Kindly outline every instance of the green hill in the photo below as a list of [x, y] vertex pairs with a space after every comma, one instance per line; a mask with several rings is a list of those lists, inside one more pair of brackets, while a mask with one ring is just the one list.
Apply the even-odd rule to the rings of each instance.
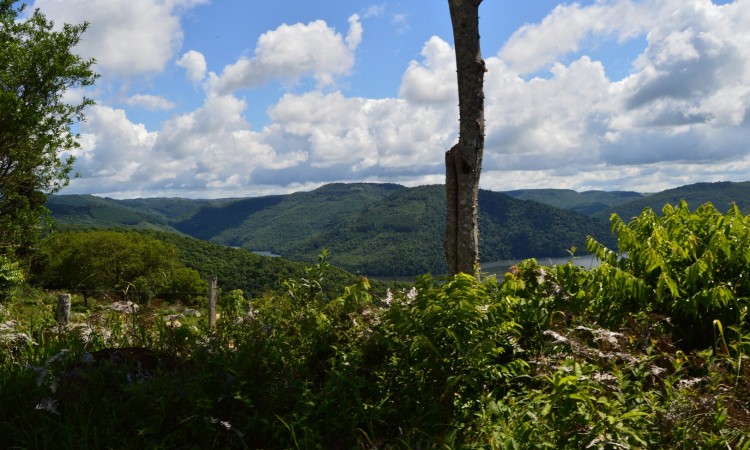
[[169, 224], [168, 218], [157, 212], [146, 208], [135, 206], [130, 206], [124, 201], [98, 197], [90, 195], [54, 195], [49, 197], [46, 205], [57, 223], [65, 228], [78, 227], [96, 227], [107, 228], [117, 226], [157, 229], [168, 231], [176, 231]]
[[607, 210], [619, 205], [642, 198], [643, 194], [630, 191], [589, 191], [579, 192], [567, 189], [523, 189], [502, 192], [507, 195], [520, 200], [531, 200], [590, 216], [595, 214], [600, 211]]
[[335, 227], [351, 214], [355, 214], [367, 205], [380, 200], [397, 190], [406, 189], [402, 186], [390, 184], [361, 184], [330, 184], [309, 192], [301, 192], [292, 194], [241, 199], [218, 206], [204, 207], [189, 219], [175, 223], [175, 228], [186, 234], [227, 245], [238, 246], [255, 250], [270, 250], [286, 256], [291, 254], [300, 240], [311, 239], [330, 228]]
[[[327, 245], [332, 255], [332, 262], [355, 272], [384, 275], [410, 275], [427, 272], [439, 274], [447, 271], [443, 248], [446, 207], [444, 186], [424, 186], [397, 191], [380, 202], [369, 205], [339, 225], [301, 243], [289, 257], [293, 259], [308, 260], [318, 251], [320, 246]], [[572, 245], [582, 248], [587, 232], [607, 241], [610, 235], [607, 224], [569, 211], [560, 210], [541, 203], [518, 201], [500, 193], [482, 190], [480, 194], [480, 260], [487, 262], [504, 259], [538, 256], [563, 256]]]
[[[178, 247], [180, 261], [187, 266], [196, 270], [205, 278], [211, 275], [217, 276], [221, 289], [225, 292], [240, 288], [246, 296], [257, 297], [266, 292], [280, 292], [284, 290], [283, 282], [289, 279], [304, 277], [307, 264], [291, 261], [284, 258], [276, 258], [260, 256], [244, 249], [228, 247], [198, 239], [167, 232], [144, 231], [149, 235]], [[328, 292], [337, 292], [338, 287], [356, 284], [358, 277], [344, 270], [333, 266], [328, 269], [324, 281], [324, 289]], [[385, 292], [385, 284], [374, 282], [373, 288]]]
[[[426, 186], [411, 188], [390, 184], [330, 184], [310, 192], [252, 198], [212, 200], [160, 199], [113, 200], [87, 196], [52, 196], [48, 205], [62, 226], [117, 227], [137, 227], [178, 232], [222, 245], [276, 253], [292, 260], [314, 262], [323, 248], [329, 248], [331, 263], [351, 271], [371, 275], [413, 275], [428, 272], [439, 274], [446, 271], [442, 245], [445, 219], [445, 194], [443, 186]], [[610, 237], [607, 224], [570, 211], [562, 210], [537, 202], [516, 200], [501, 193], [481, 191], [480, 198], [481, 259], [486, 262], [503, 259], [537, 256], [563, 256], [572, 245], [582, 248], [587, 232], [606, 242]]]
[[[428, 272], [438, 274], [446, 272], [442, 244], [445, 219], [445, 191], [440, 185], [410, 188], [393, 184], [328, 184], [314, 191], [250, 198], [207, 200], [175, 199], [170, 198], [118, 200], [88, 196], [51, 196], [48, 205], [54, 217], [63, 227], [132, 227], [177, 232], [222, 245], [279, 254], [290, 260], [314, 262], [323, 248], [329, 248], [331, 263], [351, 271], [371, 275], [413, 275]], [[480, 258], [484, 262], [515, 258], [565, 256], [572, 245], [583, 250], [586, 234], [592, 235], [605, 244], [615, 244], [607, 222], [614, 211], [627, 220], [636, 216], [647, 206], [659, 211], [665, 203], [675, 203], [684, 198], [692, 209], [710, 200], [719, 210], [726, 210], [733, 200], [744, 211], [750, 210], [750, 182], [727, 183], [699, 183], [644, 196], [633, 192], [583, 192], [549, 189], [512, 191], [507, 193], [480, 191]]]
[[175, 221], [184, 220], [192, 216], [200, 209], [207, 206], [218, 206], [233, 201], [234, 199], [205, 200], [201, 199], [171, 198], [139, 198], [135, 199], [118, 200], [117, 203], [137, 210], [148, 211], [149, 213], [156, 214], [162, 217], [167, 221]]
[[726, 212], [732, 203], [736, 203], [742, 212], [746, 214], [750, 211], [750, 181], [745, 182], [731, 182], [697, 183], [679, 187], [648, 195], [640, 199], [634, 200], [596, 213], [594, 217], [608, 219], [612, 213], [617, 213], [622, 218], [627, 221], [637, 216], [646, 208], [650, 208], [660, 213], [664, 205], [668, 203], [675, 205], [684, 199], [692, 210], [709, 201], [721, 212]]

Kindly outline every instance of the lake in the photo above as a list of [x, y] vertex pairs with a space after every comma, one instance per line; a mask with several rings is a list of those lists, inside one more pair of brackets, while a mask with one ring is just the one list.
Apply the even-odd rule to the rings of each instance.
[[[480, 264], [482, 273], [487, 274], [495, 274], [499, 276], [503, 275], [513, 266], [518, 264], [524, 260], [521, 259], [513, 259], [509, 260], [503, 260]], [[598, 267], [600, 263], [599, 259], [594, 255], [575, 256], [573, 260], [576, 265], [589, 269]], [[564, 257], [539, 257], [535, 258], [539, 265], [545, 266], [560, 265], [565, 264], [571, 261], [571, 256]]]
[[[501, 280], [503, 276], [509, 269], [509, 268], [522, 262], [525, 259], [509, 259], [484, 263], [480, 263], [480, 267], [482, 275], [496, 275]], [[576, 265], [589, 269], [598, 267], [600, 263], [599, 259], [594, 255], [584, 255], [582, 256], [576, 256], [572, 259]], [[548, 266], [565, 264], [571, 261], [571, 256], [565, 257], [539, 257], [535, 258], [540, 266]], [[371, 278], [382, 281], [397, 281], [410, 283], [414, 281], [415, 276], [372, 276]]]

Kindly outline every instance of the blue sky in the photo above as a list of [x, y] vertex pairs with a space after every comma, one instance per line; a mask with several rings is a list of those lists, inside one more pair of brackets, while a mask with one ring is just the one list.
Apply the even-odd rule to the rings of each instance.
[[[97, 101], [80, 128], [82, 149], [76, 151], [78, 175], [62, 193], [88, 193], [118, 198], [169, 196], [204, 198], [250, 196], [308, 190], [329, 182], [394, 182], [411, 186], [444, 182], [444, 153], [457, 139], [457, 99], [450, 19], [446, 1], [422, 0], [375, 1], [243, 0], [36, 0], [33, 4], [58, 23], [89, 21], [90, 27], [77, 51], [97, 59], [101, 78], [93, 90], [67, 93], [71, 102], [85, 95]], [[606, 0], [577, 2], [485, 0], [480, 8], [482, 49], [489, 70], [485, 78], [487, 139], [481, 185], [486, 189], [553, 188], [653, 191], [701, 181], [747, 181], [750, 168], [750, 6], [749, 0]]]

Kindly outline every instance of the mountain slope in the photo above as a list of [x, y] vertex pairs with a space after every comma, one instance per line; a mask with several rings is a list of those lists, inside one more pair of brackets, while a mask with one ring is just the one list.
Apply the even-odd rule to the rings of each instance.
[[309, 192], [302, 192], [286, 195], [244, 199], [216, 208], [204, 208], [188, 220], [174, 224], [175, 228], [187, 234], [227, 245], [243, 247], [254, 250], [268, 250], [287, 256], [292, 255], [301, 240], [312, 239], [329, 229], [336, 227], [348, 217], [358, 212], [367, 205], [379, 201], [395, 191], [406, 189], [402, 186], [390, 184], [363, 184], [330, 184]]
[[[80, 225], [100, 227], [131, 226], [175, 231], [223, 245], [271, 251], [292, 260], [314, 262], [324, 247], [329, 249], [331, 263], [352, 271], [372, 275], [413, 275], [428, 272], [439, 274], [446, 271], [442, 245], [445, 222], [445, 195], [443, 186], [426, 186], [411, 188], [389, 184], [330, 184], [310, 192], [253, 198], [212, 200], [158, 199], [113, 200], [87, 196], [52, 196], [49, 203], [54, 217], [67, 226]], [[500, 193], [480, 191], [480, 248], [482, 261], [531, 256], [561, 256], [573, 245], [582, 247], [587, 232], [605, 241], [610, 236], [606, 224], [570, 211], [561, 210], [541, 203], [517, 200]]]
[[734, 201], [743, 213], [750, 213], [750, 181], [745, 182], [730, 182], [698, 183], [679, 187], [648, 195], [640, 199], [619, 205], [597, 213], [593, 217], [608, 219], [612, 213], [616, 213], [627, 222], [632, 218], [637, 216], [647, 207], [659, 213], [667, 202], [674, 205], [684, 198], [687, 202], [689, 207], [692, 210], [709, 201], [721, 212], [726, 212]]
[[[252, 198], [211, 200], [159, 199], [112, 200], [89, 196], [51, 196], [48, 206], [59, 223], [68, 226], [78, 225], [102, 227], [123, 226], [176, 231], [223, 245], [271, 251], [293, 260], [314, 262], [323, 248], [329, 248], [332, 263], [351, 271], [372, 275], [411, 275], [429, 272], [439, 274], [445, 271], [442, 240], [445, 218], [445, 195], [443, 186], [425, 186], [409, 188], [398, 185], [361, 183], [357, 184], [331, 184], [309, 192]], [[647, 206], [659, 211], [666, 202], [675, 203], [684, 198], [693, 209], [710, 200], [719, 210], [726, 210], [733, 200], [745, 211], [750, 210], [750, 182], [737, 183], [699, 183], [648, 195], [626, 203], [619, 201], [641, 195], [628, 192], [611, 193], [593, 192], [579, 193], [563, 190], [537, 190], [511, 191], [518, 198], [536, 198], [544, 201], [519, 200], [500, 192], [480, 191], [480, 258], [484, 262], [513, 258], [564, 256], [573, 245], [582, 250], [586, 235], [590, 234], [607, 245], [615, 245], [607, 223], [611, 212], [618, 212], [626, 221], [637, 215]], [[564, 205], [574, 210], [589, 211], [605, 203], [613, 205], [588, 217], [573, 211], [556, 208], [546, 203]]]
[[531, 200], [580, 213], [589, 216], [601, 211], [609, 209], [618, 205], [642, 198], [643, 194], [630, 191], [589, 191], [579, 192], [567, 189], [523, 189], [502, 192], [507, 195], [520, 200]]
[[88, 195], [54, 195], [49, 197], [46, 206], [51, 212], [56, 222], [64, 227], [101, 227], [105, 228], [119, 226], [157, 229], [168, 231], [176, 231], [169, 224], [168, 219], [157, 212], [144, 208], [129, 206], [122, 201]]
[[[312, 261], [324, 247], [329, 249], [332, 263], [351, 271], [372, 275], [412, 275], [426, 272], [443, 273], [447, 270], [443, 253], [443, 237], [446, 211], [444, 186], [420, 186], [422, 187], [395, 189], [380, 200], [362, 205], [357, 212], [341, 216], [337, 211], [322, 204], [307, 206], [315, 210], [323, 227], [310, 228], [310, 222], [301, 221], [293, 222], [282, 220], [286, 240], [282, 243], [276, 238], [277, 245], [268, 249], [294, 260]], [[587, 232], [591, 233], [607, 243], [610, 235], [608, 225], [604, 222], [535, 202], [519, 201], [497, 192], [480, 191], [480, 248], [482, 261], [537, 256], [563, 256], [572, 245], [583, 248]], [[219, 234], [212, 240], [228, 244], [241, 242], [258, 247], [257, 234], [251, 227], [255, 221], [249, 220], [242, 229], [234, 230], [232, 240], [223, 241], [230, 233]], [[267, 224], [261, 223], [257, 226], [262, 230]]]

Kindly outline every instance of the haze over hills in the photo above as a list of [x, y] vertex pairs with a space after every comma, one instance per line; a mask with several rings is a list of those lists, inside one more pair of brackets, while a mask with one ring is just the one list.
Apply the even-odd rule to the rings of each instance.
[[[408, 188], [400, 185], [359, 183], [355, 184], [330, 184], [309, 192], [239, 199], [199, 200], [175, 198], [116, 200], [83, 195], [58, 195], [50, 197], [48, 204], [53, 216], [62, 227], [135, 227], [177, 232], [223, 245], [274, 252], [292, 260], [313, 262], [324, 247], [329, 249], [331, 262], [350, 271], [371, 275], [412, 275], [430, 272], [438, 274], [446, 271], [442, 245], [445, 215], [445, 188], [439, 185]], [[512, 191], [508, 193], [480, 191], [480, 249], [482, 262], [513, 258], [565, 256], [573, 245], [583, 250], [586, 235], [590, 234], [607, 245], [614, 246], [615, 241], [609, 230], [608, 218], [614, 211], [627, 219], [636, 215], [646, 206], [659, 211], [667, 201], [675, 203], [684, 197], [692, 208], [709, 200], [719, 208], [733, 200], [744, 210], [750, 209], [750, 182], [740, 183], [700, 183], [649, 195], [632, 192], [575, 191], [549, 189]]]

